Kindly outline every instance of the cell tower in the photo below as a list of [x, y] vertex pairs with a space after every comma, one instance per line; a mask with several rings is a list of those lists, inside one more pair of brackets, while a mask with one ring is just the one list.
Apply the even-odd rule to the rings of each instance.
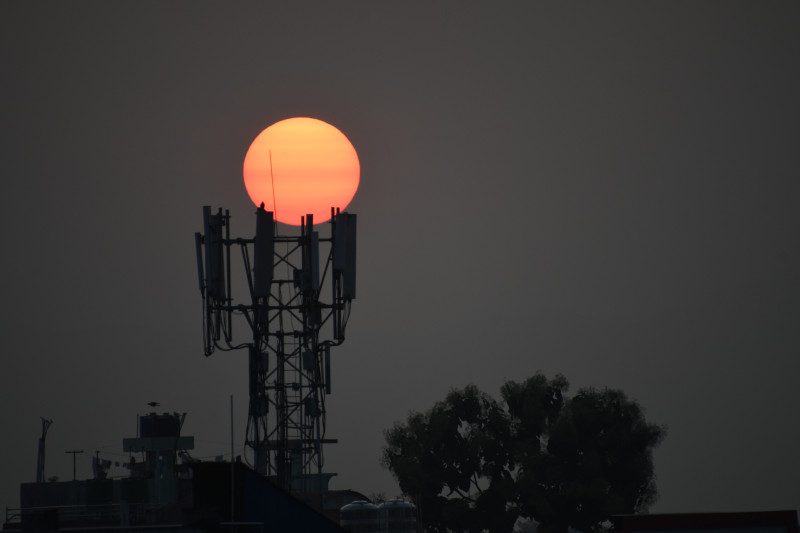
[[[203, 233], [195, 233], [198, 273], [204, 309], [204, 350], [207, 357], [217, 350], [248, 349], [249, 358], [249, 406], [245, 445], [252, 450], [254, 470], [272, 478], [285, 490], [299, 493], [324, 491], [332, 474], [323, 474], [323, 445], [337, 441], [326, 438], [325, 396], [331, 393], [330, 366], [330, 347], [342, 344], [352, 301], [355, 297], [356, 215], [332, 210], [328, 237], [321, 237], [314, 227], [312, 214], [301, 217], [300, 235], [279, 235], [273, 215], [262, 206], [256, 212], [255, 238], [230, 238], [230, 212], [220, 209], [214, 214], [209, 206], [203, 207]], [[246, 284], [246, 303], [233, 299], [231, 279], [231, 254], [237, 247], [240, 251]], [[249, 326], [250, 341], [234, 342], [234, 325], [244, 322]]]

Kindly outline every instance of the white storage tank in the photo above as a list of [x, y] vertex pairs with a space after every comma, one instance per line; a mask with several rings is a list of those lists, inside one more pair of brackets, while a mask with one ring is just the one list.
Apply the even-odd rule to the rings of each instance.
[[352, 533], [382, 533], [381, 512], [379, 507], [365, 500], [359, 500], [346, 505], [340, 508], [340, 526], [344, 529]]
[[384, 526], [384, 532], [389, 533], [416, 533], [417, 529], [416, 524], [416, 510], [414, 505], [407, 501], [400, 499], [395, 499], [384, 502], [380, 507], [381, 516]]

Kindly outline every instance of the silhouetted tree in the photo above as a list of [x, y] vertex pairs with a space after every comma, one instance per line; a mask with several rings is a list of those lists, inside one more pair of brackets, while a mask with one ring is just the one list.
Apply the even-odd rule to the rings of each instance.
[[395, 476], [404, 492], [414, 498], [421, 509], [423, 523], [429, 531], [479, 531], [509, 532], [518, 516], [533, 517], [539, 524], [539, 532], [566, 533], [568, 526], [586, 532], [598, 532], [611, 514], [643, 512], [655, 500], [656, 494], [651, 452], [664, 436], [664, 429], [647, 422], [640, 406], [617, 390], [581, 389], [572, 399], [564, 396], [569, 384], [560, 374], [550, 381], [538, 373], [520, 383], [509, 381], [501, 389], [502, 405], [472, 385], [461, 390], [454, 390], [425, 413], [412, 412], [405, 423], [398, 423], [385, 432], [387, 443], [383, 450], [382, 462]]
[[438, 402], [425, 414], [411, 412], [405, 424], [398, 424], [386, 431], [387, 445], [384, 450], [383, 462], [395, 475], [403, 492], [414, 498], [421, 509], [424, 524], [433, 532], [453, 531], [510, 530], [517, 516], [508, 512], [505, 505], [513, 495], [513, 481], [511, 476], [510, 431], [508, 416], [495, 400], [471, 385], [463, 389], [451, 391], [444, 401]]

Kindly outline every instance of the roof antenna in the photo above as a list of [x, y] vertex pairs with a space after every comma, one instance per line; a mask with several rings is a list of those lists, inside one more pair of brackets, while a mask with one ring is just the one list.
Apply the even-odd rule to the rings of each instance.
[[42, 424], [42, 433], [39, 439], [38, 444], [37, 466], [36, 475], [36, 483], [44, 483], [45, 479], [44, 473], [45, 471], [45, 442], [48, 429], [54, 420], [45, 418], [40, 416]]

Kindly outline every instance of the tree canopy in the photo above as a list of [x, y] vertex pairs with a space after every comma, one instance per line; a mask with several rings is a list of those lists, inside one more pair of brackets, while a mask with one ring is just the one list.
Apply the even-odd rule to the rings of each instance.
[[644, 512], [657, 497], [651, 453], [666, 433], [663, 428], [647, 422], [641, 407], [619, 390], [580, 389], [572, 398], [564, 396], [570, 385], [561, 374], [550, 380], [539, 373], [520, 383], [509, 381], [502, 386], [500, 403], [473, 385], [452, 391], [425, 413], [411, 412], [405, 423], [397, 423], [386, 431], [382, 462], [398, 480], [401, 490], [417, 502], [426, 529], [436, 532], [457, 531], [509, 532], [518, 517], [531, 517], [539, 523], [540, 532], [564, 533], [568, 527], [587, 532], [598, 532], [610, 515]]

